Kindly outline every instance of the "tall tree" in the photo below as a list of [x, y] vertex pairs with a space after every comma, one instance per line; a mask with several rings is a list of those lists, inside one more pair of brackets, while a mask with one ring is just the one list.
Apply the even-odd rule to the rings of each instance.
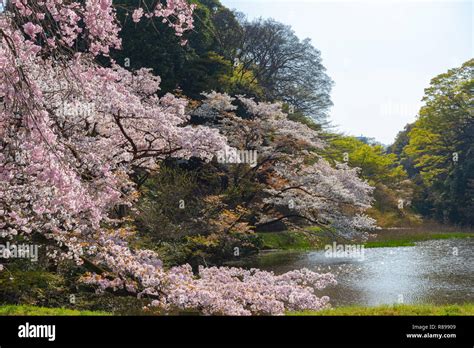
[[[222, 6], [217, 0], [193, 1], [195, 7], [193, 29], [186, 36], [187, 45], [180, 45], [180, 39], [167, 24], [155, 17], [149, 18], [136, 22], [130, 14], [137, 2], [133, 0], [116, 0], [117, 14], [121, 24], [122, 47], [118, 50], [113, 50], [111, 54], [118, 64], [130, 70], [136, 70], [142, 68], [151, 68], [162, 80], [160, 94], [181, 90], [183, 94], [198, 100], [202, 91], [208, 91], [212, 90], [227, 91], [232, 70], [232, 63], [218, 53], [217, 31], [213, 23], [213, 17], [217, 11], [221, 11]], [[148, 6], [152, 5], [154, 1], [147, 1]]]
[[323, 65], [320, 51], [313, 46], [310, 39], [300, 40], [290, 27], [271, 19], [266, 20], [258, 19], [253, 21], [243, 20], [243, 36], [241, 49], [236, 57], [243, 66], [244, 71], [250, 70], [254, 71], [255, 78], [264, 90], [266, 99], [270, 101], [282, 101], [293, 106], [299, 111], [319, 121], [324, 121], [331, 106], [330, 93], [333, 83], [326, 73], [326, 69]]
[[419, 172], [420, 179], [425, 188], [423, 198], [425, 202], [418, 202], [419, 207], [429, 214], [441, 220], [455, 223], [474, 224], [474, 173], [472, 169], [474, 161], [474, 119], [473, 108], [474, 98], [472, 93], [474, 86], [473, 72], [474, 60], [469, 60], [460, 67], [452, 69], [447, 72], [436, 77], [431, 82], [430, 87], [426, 89], [424, 98], [425, 106], [421, 108], [419, 117], [408, 134], [409, 140], [408, 144], [404, 149], [404, 154], [412, 161]]

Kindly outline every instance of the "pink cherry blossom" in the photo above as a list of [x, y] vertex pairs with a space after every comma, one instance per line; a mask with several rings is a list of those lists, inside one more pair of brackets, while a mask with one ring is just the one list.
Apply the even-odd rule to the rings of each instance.
[[140, 8], [133, 11], [132, 18], [135, 23], [138, 23], [143, 16], [144, 12], [142, 8]]
[[23, 27], [25, 33], [29, 36], [34, 39], [36, 35], [42, 31], [42, 28], [38, 25], [36, 25], [30, 22], [24, 24]]
[[[143, 69], [133, 73], [115, 65], [105, 68], [95, 63], [94, 56], [107, 54], [121, 45], [115, 9], [111, 0], [64, 1], [60, 0], [27, 1], [11, 0], [11, 13], [0, 14], [0, 212], [0, 237], [44, 240], [48, 255], [53, 260], [69, 259], [83, 265], [85, 258], [102, 270], [84, 274], [82, 280], [100, 290], [121, 290], [150, 299], [150, 305], [165, 311], [192, 309], [207, 314], [247, 315], [252, 314], [283, 314], [286, 310], [321, 309], [328, 305], [328, 298], [315, 296], [315, 291], [335, 282], [333, 275], [302, 270], [280, 275], [262, 271], [231, 268], [201, 268], [196, 276], [189, 265], [165, 269], [154, 251], [131, 248], [127, 241], [134, 236], [134, 231], [111, 213], [117, 206], [132, 206], [137, 196], [137, 186], [132, 178], [140, 173], [159, 170], [161, 161], [170, 157], [185, 158], [197, 157], [209, 162], [222, 149], [237, 141], [235, 116], [219, 127], [190, 126], [187, 101], [170, 94], [158, 97], [160, 78]], [[289, 175], [290, 159], [278, 171], [279, 175], [298, 184], [310, 186], [308, 197], [298, 196], [304, 206], [301, 213], [312, 214], [321, 206], [321, 219], [360, 226], [366, 222], [363, 217], [350, 216], [331, 210], [339, 207], [330, 200], [344, 200], [363, 210], [369, 202], [367, 185], [357, 179], [355, 171], [345, 168], [334, 169], [322, 161], [301, 169], [302, 179]], [[241, 99], [246, 106], [261, 117], [259, 128], [277, 130], [281, 136], [288, 136], [299, 130], [301, 139], [316, 148], [321, 145], [317, 135], [285, 118], [278, 106]], [[160, 17], [181, 36], [193, 28], [193, 6], [182, 0], [169, 0], [146, 13], [145, 9], [134, 11], [134, 19]], [[221, 100], [210, 101], [207, 110], [214, 114], [232, 110], [232, 97], [213, 95]], [[273, 187], [268, 191], [270, 204], [280, 205], [288, 194], [279, 187]], [[84, 47], [80, 53], [74, 49], [79, 40]], [[321, 194], [327, 195], [311, 204], [311, 199]], [[260, 143], [263, 152], [272, 150]], [[329, 192], [330, 186], [337, 187], [336, 192]]]

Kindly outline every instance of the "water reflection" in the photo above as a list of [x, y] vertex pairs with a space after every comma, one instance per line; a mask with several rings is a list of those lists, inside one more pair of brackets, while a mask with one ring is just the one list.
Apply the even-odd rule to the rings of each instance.
[[379, 248], [365, 249], [365, 260], [345, 258], [329, 258], [325, 256], [324, 251], [306, 252], [272, 252], [260, 255], [245, 262], [244, 267], [256, 267], [273, 271], [279, 274], [291, 270], [305, 267], [319, 272], [332, 272], [337, 275], [338, 285], [326, 289], [322, 292], [331, 297], [333, 306], [357, 305], [372, 306], [383, 304], [404, 303], [427, 303], [444, 304], [470, 302], [474, 302], [474, 237], [465, 239], [439, 240], [421, 242], [413, 247]]

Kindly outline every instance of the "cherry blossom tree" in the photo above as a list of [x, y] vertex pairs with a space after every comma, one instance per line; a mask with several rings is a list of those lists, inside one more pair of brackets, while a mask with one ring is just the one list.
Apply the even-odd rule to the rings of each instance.
[[[315, 290], [335, 282], [331, 274], [318, 274], [305, 269], [277, 276], [268, 272], [230, 268], [201, 268], [196, 276], [187, 265], [166, 270], [154, 251], [131, 248], [127, 241], [135, 232], [112, 211], [117, 206], [132, 205], [137, 195], [136, 177], [141, 173], [159, 169], [160, 161], [168, 157], [212, 159], [218, 151], [228, 146], [225, 138], [215, 129], [190, 125], [185, 101], [170, 94], [158, 98], [160, 79], [145, 69], [132, 73], [110, 62], [110, 67], [102, 67], [94, 60], [98, 56], [107, 56], [111, 48], [120, 49], [120, 27], [115, 18], [115, 10], [111, 0], [94, 0], [78, 1], [46, 0], [40, 1], [10, 0], [0, 18], [0, 238], [10, 240], [21, 239], [41, 241], [52, 260], [70, 259], [89, 270], [82, 278], [84, 282], [98, 287], [99, 291], [119, 290], [150, 299], [150, 305], [165, 311], [180, 309], [194, 309], [206, 314], [282, 314], [285, 310], [318, 309], [327, 306], [328, 298], [315, 296]], [[165, 5], [158, 1], [154, 6], [144, 6], [130, 10], [134, 21], [158, 16], [181, 36], [193, 27], [192, 6], [183, 0], [168, 0]]]
[[[264, 194], [251, 202], [253, 211], [259, 212], [260, 216], [257, 226], [266, 225], [284, 220], [299, 219], [321, 227], [334, 229], [339, 235], [349, 238], [364, 236], [363, 232], [375, 229], [375, 221], [363, 213], [371, 206], [373, 188], [365, 181], [359, 178], [357, 168], [351, 168], [340, 162], [334, 168], [318, 154], [318, 150], [324, 149], [325, 144], [318, 132], [299, 122], [289, 120], [279, 104], [259, 103], [241, 96], [233, 98], [227, 95], [213, 92], [205, 94], [206, 100], [193, 114], [206, 120], [209, 125], [218, 129], [227, 137], [229, 144], [236, 149], [257, 151], [258, 155], [258, 163], [248, 172], [265, 185]], [[237, 108], [236, 103], [240, 103], [247, 112], [247, 118], [243, 119], [235, 114]], [[239, 163], [238, 157], [233, 163]]]

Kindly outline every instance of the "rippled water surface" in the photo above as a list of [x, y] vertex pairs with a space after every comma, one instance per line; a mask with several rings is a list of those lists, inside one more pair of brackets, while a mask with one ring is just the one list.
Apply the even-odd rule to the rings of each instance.
[[362, 305], [373, 306], [382, 304], [405, 303], [426, 303], [445, 304], [469, 302], [474, 302], [474, 237], [464, 239], [436, 240], [417, 243], [414, 247], [377, 248], [364, 249], [364, 259], [338, 258], [328, 258], [323, 251], [301, 252], [268, 252], [246, 261], [245, 267], [256, 267], [280, 273], [305, 267], [319, 272], [332, 272], [337, 276], [338, 284], [327, 288], [321, 292], [331, 297], [332, 306]]

